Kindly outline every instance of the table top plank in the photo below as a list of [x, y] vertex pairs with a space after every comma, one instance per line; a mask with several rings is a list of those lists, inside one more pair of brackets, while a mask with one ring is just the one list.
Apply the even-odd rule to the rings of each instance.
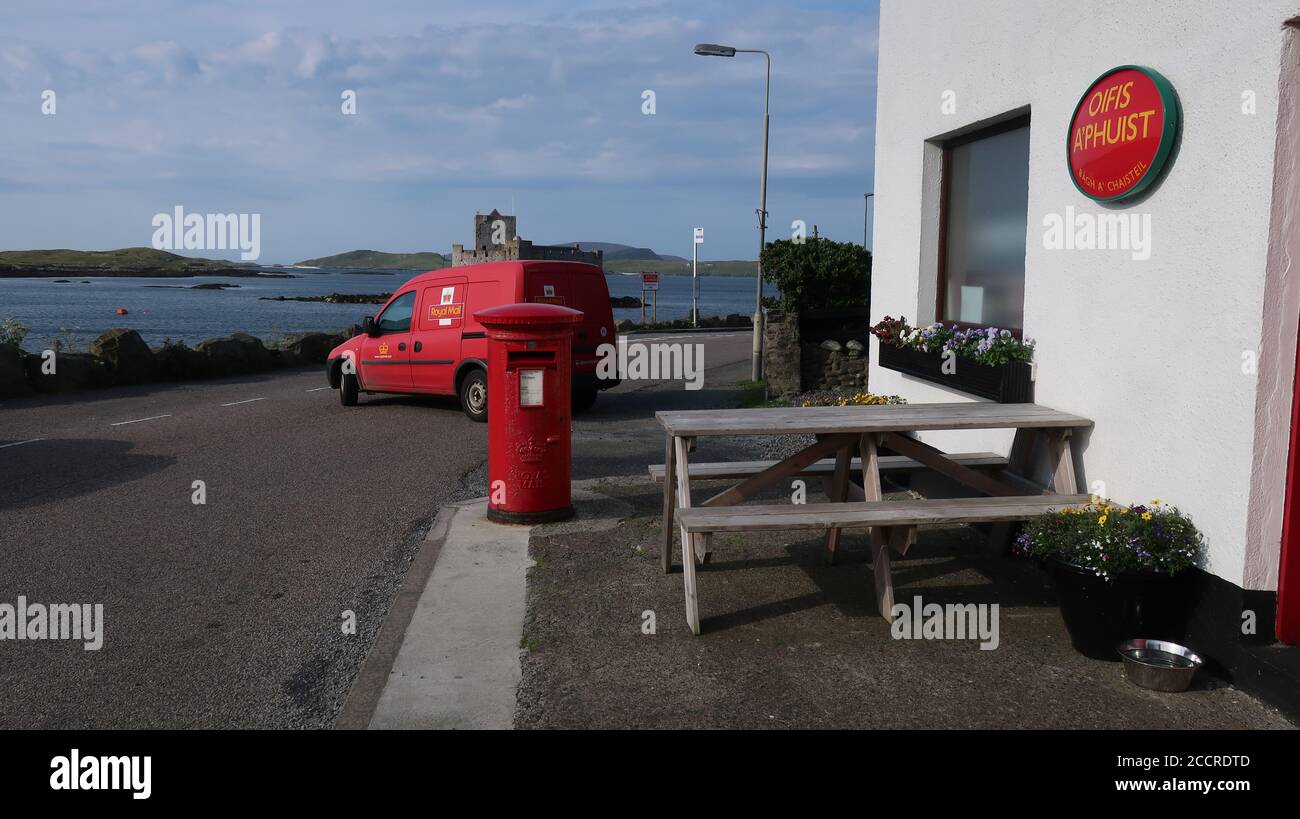
[[1088, 494], [1060, 495], [859, 502], [794, 505], [790, 504], [695, 508], [678, 510], [679, 522], [690, 532], [711, 532], [839, 528], [874, 526], [1001, 522], [1030, 519], [1051, 511], [1088, 502]]
[[834, 407], [807, 407], [666, 411], [656, 412], [656, 418], [668, 433], [680, 436], [697, 436], [815, 434], [873, 433], [942, 430], [1011, 428], [1084, 428], [1094, 425], [1090, 419], [1037, 404], [1003, 404], [978, 402]]

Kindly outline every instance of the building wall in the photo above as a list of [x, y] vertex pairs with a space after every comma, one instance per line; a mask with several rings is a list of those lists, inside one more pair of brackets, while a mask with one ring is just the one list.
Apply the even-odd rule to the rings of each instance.
[[[1273, 406], [1256, 421], [1257, 391], [1289, 407], [1289, 396], [1256, 387], [1259, 379], [1292, 382], [1295, 332], [1264, 332], [1265, 300], [1283, 23], [1300, 11], [1300, 3], [1262, 0], [1249, 11], [1213, 0], [1164, 3], [1103, 0], [1086, 4], [1013, 0], [956, 3], [933, 0], [882, 0], [877, 106], [872, 317], [904, 315], [915, 323], [935, 320], [940, 140], [1018, 112], [1031, 114], [1030, 181], [1026, 263], [1025, 334], [1037, 342], [1036, 401], [1093, 418], [1097, 426], [1074, 444], [1085, 486], [1101, 480], [1107, 496], [1140, 503], [1158, 495], [1191, 514], [1210, 544], [1208, 570], [1246, 588], [1276, 589], [1278, 530], [1273, 524], [1284, 491], [1275, 456], [1262, 455], [1287, 435]], [[1109, 210], [1076, 192], [1064, 163], [1067, 126], [1080, 94], [1105, 70], [1128, 62], [1149, 66], [1163, 73], [1178, 91], [1183, 113], [1182, 141], [1162, 181], [1150, 196], [1117, 212], [1151, 214], [1152, 252], [1148, 261], [1133, 260], [1129, 251], [1044, 249], [1044, 216], [1074, 211], [1096, 214]], [[876, 366], [878, 342], [872, 341], [871, 391], [902, 394], [914, 402], [975, 400]], [[945, 449], [1007, 449], [1010, 433], [961, 433], [923, 435]], [[1243, 372], [1243, 352], [1256, 351], [1261, 375]], [[1243, 114], [1243, 92], [1253, 92], [1256, 114]], [[943, 113], [946, 91], [955, 94], [955, 113]], [[1289, 304], [1272, 314], [1295, 316], [1300, 304]]]

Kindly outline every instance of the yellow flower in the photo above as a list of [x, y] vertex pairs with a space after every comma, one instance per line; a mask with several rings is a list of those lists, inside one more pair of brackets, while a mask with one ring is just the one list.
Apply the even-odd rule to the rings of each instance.
[[1156, 498], [1151, 501], [1152, 505], [1158, 506], [1161, 505], [1162, 501], [1160, 499]]
[[1104, 514], [1098, 518], [1098, 524], [1103, 525], [1106, 523], [1108, 516]]
[[1151, 520], [1153, 516], [1150, 512], [1146, 512], [1141, 515], [1141, 518], [1146, 521]]

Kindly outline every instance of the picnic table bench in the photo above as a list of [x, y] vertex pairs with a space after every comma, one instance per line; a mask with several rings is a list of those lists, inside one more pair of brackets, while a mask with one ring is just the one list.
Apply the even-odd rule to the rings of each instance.
[[[1010, 524], [1088, 499], [1078, 493], [1069, 439], [1073, 431], [1093, 425], [1085, 418], [1035, 404], [944, 403], [867, 406], [675, 411], [657, 412], [656, 417], [665, 429], [665, 464], [650, 466], [650, 475], [664, 481], [662, 567], [670, 572], [674, 523], [680, 527], [687, 620], [694, 634], [700, 632], [696, 564], [708, 561], [711, 533], [784, 529], [826, 529], [827, 560], [833, 562], [843, 528], [869, 527], [878, 606], [884, 619], [892, 621], [893, 593], [888, 551], [906, 554], [918, 525], [948, 523], [994, 523], [994, 540], [1004, 538]], [[780, 461], [689, 464], [688, 454], [699, 436], [817, 435], [816, 442]], [[881, 473], [929, 468], [987, 496], [973, 498], [894, 501], [881, 500]], [[949, 454], [909, 436], [916, 431], [1015, 428], [1015, 440], [1007, 458], [986, 452]], [[793, 477], [821, 475], [826, 481], [829, 504], [738, 505], [777, 483]], [[1051, 487], [1038, 485], [1026, 474], [1035, 443], [1045, 446], [1054, 471]], [[692, 507], [690, 479], [740, 479], [739, 483]], [[856, 468], [862, 471], [862, 486], [854, 486], [849, 478]], [[880, 456], [882, 446], [897, 454]]]

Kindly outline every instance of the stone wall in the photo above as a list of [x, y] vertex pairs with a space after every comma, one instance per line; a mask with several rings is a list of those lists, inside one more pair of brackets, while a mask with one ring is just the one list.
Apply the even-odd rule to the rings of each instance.
[[855, 339], [842, 345], [832, 339], [821, 342], [804, 341], [800, 343], [801, 356], [801, 379], [803, 391], [822, 389], [865, 389], [867, 385], [868, 358], [863, 344]]
[[868, 358], [864, 341], [854, 338], [842, 343], [833, 339], [801, 338], [799, 314], [768, 310], [764, 336], [764, 375], [769, 396], [787, 398], [805, 391], [821, 389], [850, 390], [867, 388]]
[[801, 358], [798, 314], [768, 310], [766, 314], [764, 332], [763, 371], [769, 397], [788, 398], [801, 392]]
[[186, 380], [261, 372], [274, 369], [324, 363], [332, 349], [360, 332], [360, 327], [353, 326], [331, 333], [310, 332], [285, 336], [269, 347], [258, 338], [242, 333], [202, 341], [192, 348], [178, 342], [151, 349], [134, 329], [112, 328], [93, 342], [88, 353], [46, 351], [29, 353], [11, 344], [0, 344], [0, 398], [18, 398], [37, 393], [63, 393], [108, 386]]

